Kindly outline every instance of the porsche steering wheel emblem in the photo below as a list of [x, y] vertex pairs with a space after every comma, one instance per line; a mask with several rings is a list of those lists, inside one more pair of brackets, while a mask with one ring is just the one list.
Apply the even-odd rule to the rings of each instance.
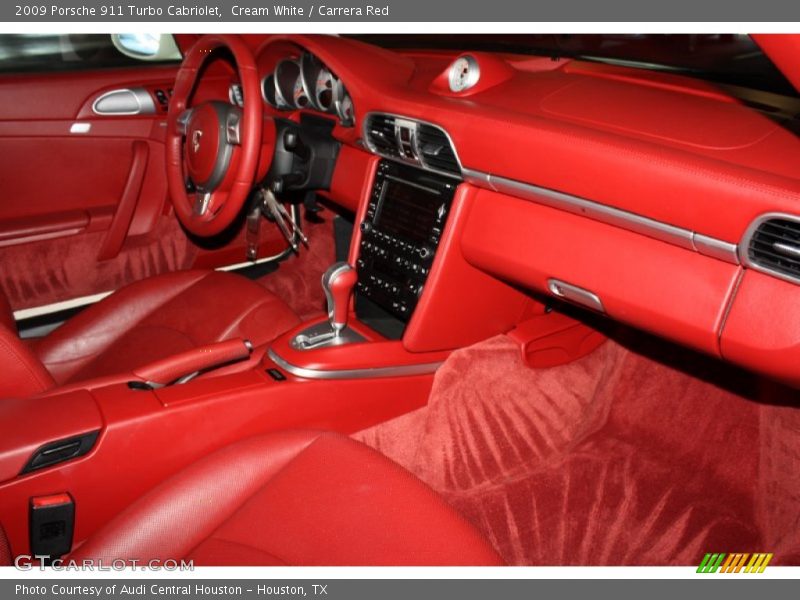
[[191, 142], [192, 144], [192, 149], [194, 153], [198, 152], [200, 148], [200, 141], [203, 134], [201, 130], [195, 130], [192, 134]]

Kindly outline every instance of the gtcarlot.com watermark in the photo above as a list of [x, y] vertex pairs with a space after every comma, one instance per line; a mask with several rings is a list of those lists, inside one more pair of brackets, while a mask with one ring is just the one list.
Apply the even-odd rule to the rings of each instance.
[[149, 570], [158, 571], [194, 571], [194, 561], [179, 559], [156, 559], [144, 561], [136, 559], [115, 559], [110, 561], [87, 559], [76, 560], [68, 559], [52, 559], [48, 556], [34, 555], [20, 555], [15, 558], [14, 565], [18, 570], [29, 571], [36, 569], [43, 570], [68, 571], [124, 571], [130, 569], [145, 571]]

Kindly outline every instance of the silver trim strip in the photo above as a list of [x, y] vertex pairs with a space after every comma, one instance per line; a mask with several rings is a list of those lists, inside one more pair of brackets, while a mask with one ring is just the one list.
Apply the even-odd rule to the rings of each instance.
[[493, 191], [497, 191], [491, 184], [490, 175], [486, 173], [466, 168], [462, 168], [462, 175], [465, 182], [481, 187], [489, 189]]
[[464, 171], [465, 180], [475, 186], [512, 196], [582, 216], [646, 236], [735, 265], [739, 264], [738, 250], [737, 245], [647, 217], [621, 209], [546, 188], [469, 169]]
[[270, 348], [268, 352], [269, 358], [278, 366], [289, 373], [301, 378], [327, 380], [378, 378], [420, 375], [433, 373], [443, 364], [441, 362], [396, 366], [359, 369], [327, 370], [310, 369], [293, 365], [282, 358]]
[[749, 256], [749, 248], [751, 239], [760, 226], [767, 221], [775, 219], [783, 219], [798, 223], [800, 223], [800, 216], [779, 212], [769, 212], [758, 216], [757, 218], [753, 220], [746, 230], [738, 247], [738, 256], [744, 266], [794, 284], [800, 284], [800, 277], [794, 277], [785, 273], [781, 272], [752, 261]]
[[105, 292], [84, 296], [40, 306], [17, 310], [13, 312], [14, 319], [17, 321], [70, 309], [89, 305], [97, 302], [112, 294], [114, 290]]
[[736, 265], [740, 264], [737, 245], [694, 232], [693, 237], [693, 241], [696, 251], [702, 255], [718, 259]]
[[690, 250], [695, 250], [692, 240], [693, 232], [633, 213], [581, 198], [530, 184], [523, 183], [489, 174], [489, 182], [496, 191], [519, 197], [531, 201], [626, 229], [638, 233]]
[[90, 132], [91, 128], [91, 123], [85, 122], [73, 122], [70, 127], [70, 134], [86, 134]]
[[370, 119], [375, 116], [385, 116], [430, 125], [442, 131], [450, 143], [464, 181], [478, 187], [509, 195], [582, 216], [646, 236], [735, 265], [740, 265], [740, 251], [737, 245], [628, 211], [554, 190], [464, 167], [459, 157], [457, 149], [448, 132], [437, 124], [391, 113], [379, 112], [369, 112], [363, 122], [363, 140], [368, 150], [386, 159], [423, 168], [433, 172], [453, 177], [455, 175], [426, 167], [424, 163], [382, 154], [372, 144], [368, 134]]

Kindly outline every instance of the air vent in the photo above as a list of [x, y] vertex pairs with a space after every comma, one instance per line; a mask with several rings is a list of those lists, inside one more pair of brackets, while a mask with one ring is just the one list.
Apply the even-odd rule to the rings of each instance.
[[800, 219], [786, 215], [767, 217], [757, 221], [751, 229], [748, 242], [746, 239], [747, 260], [748, 264], [755, 268], [773, 273], [800, 283]]
[[395, 131], [395, 118], [389, 115], [378, 114], [370, 116], [367, 124], [366, 133], [369, 145], [373, 147], [374, 151], [385, 156], [395, 157], [399, 156]]
[[417, 130], [417, 146], [421, 155], [423, 165], [431, 169], [457, 175], [460, 175], [460, 167], [450, 140], [446, 133], [437, 127], [422, 123]]
[[364, 121], [364, 138], [370, 150], [374, 153], [444, 175], [461, 178], [461, 167], [448, 133], [438, 126], [411, 118], [380, 113], [369, 113]]

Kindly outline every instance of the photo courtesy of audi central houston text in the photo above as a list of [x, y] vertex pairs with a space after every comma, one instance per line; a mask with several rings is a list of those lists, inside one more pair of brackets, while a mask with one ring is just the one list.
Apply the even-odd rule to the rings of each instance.
[[76, 566], [188, 570], [204, 566], [678, 566], [709, 580], [722, 573], [751, 579], [776, 567], [800, 564], [800, 34], [419, 33], [277, 34], [195, 33], [50, 33], [0, 33], [0, 564], [20, 571]]

